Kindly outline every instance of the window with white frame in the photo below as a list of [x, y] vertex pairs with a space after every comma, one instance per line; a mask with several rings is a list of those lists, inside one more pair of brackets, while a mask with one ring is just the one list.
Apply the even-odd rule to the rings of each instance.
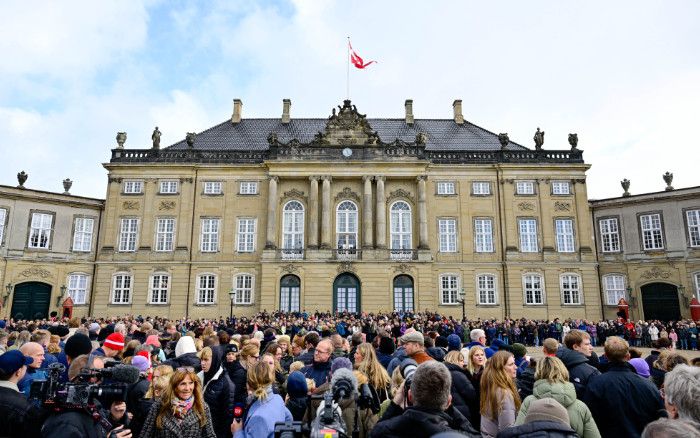
[[574, 240], [573, 219], [555, 219], [555, 227], [557, 246], [557, 252], [574, 252], [575, 248]]
[[178, 192], [178, 186], [179, 182], [176, 180], [167, 180], [163, 181], [160, 181], [160, 188], [159, 193], [162, 194], [177, 194]]
[[455, 193], [455, 183], [452, 181], [439, 181], [441, 182], [437, 182], [437, 194], [440, 195], [454, 195]]
[[536, 304], [534, 305], [544, 304], [543, 283], [542, 276], [538, 274], [525, 274], [523, 277], [523, 289], [525, 297], [525, 304]]
[[256, 181], [244, 181], [240, 182], [240, 194], [245, 195], [253, 195], [258, 193], [258, 182]]
[[197, 304], [215, 304], [216, 292], [216, 276], [212, 274], [202, 274], [197, 277]]
[[599, 228], [601, 237], [602, 251], [606, 253], [613, 252], [618, 252], [621, 250], [620, 245], [620, 239], [618, 222], [618, 218], [607, 218], [599, 220]]
[[83, 218], [79, 217], [75, 218], [74, 225], [73, 245], [72, 247], [73, 251], [90, 252], [93, 235], [94, 223], [94, 218]]
[[560, 285], [562, 297], [562, 303], [566, 305], [577, 305], [582, 304], [580, 282], [580, 277], [575, 274], [564, 274], [560, 276]]
[[472, 184], [472, 194], [475, 195], [490, 195], [490, 183], [487, 181], [474, 181]]
[[654, 214], [640, 215], [640, 221], [643, 245], [644, 250], [652, 250], [663, 249], [664, 245], [661, 224], [661, 215], [657, 213]]
[[123, 194], [141, 194], [143, 191], [143, 181], [139, 180], [128, 180], [123, 182]]
[[201, 227], [200, 248], [202, 252], [217, 252], [218, 250], [219, 240], [220, 218], [203, 218], [201, 221]]
[[553, 181], [552, 183], [551, 181], [552, 190], [552, 194], [555, 195], [569, 195], [570, 193], [570, 183], [566, 181]]
[[288, 257], [301, 257], [304, 244], [304, 207], [299, 201], [293, 200], [285, 204], [283, 211], [283, 243], [282, 248], [290, 251]]
[[239, 305], [247, 305], [252, 304], [253, 290], [253, 276], [249, 274], [240, 274], [235, 277], [234, 304]]
[[238, 218], [238, 237], [237, 252], [254, 252], [255, 247], [256, 225], [256, 218]]
[[[690, 210], [686, 211], [687, 225], [688, 229], [689, 243], [691, 247], [700, 247], [700, 209], [696, 210]], [[1, 239], [1, 232], [0, 234], [0, 241]]]
[[518, 223], [520, 239], [520, 252], [538, 252], [537, 220], [533, 218], [527, 219], [518, 219]]
[[119, 273], [114, 275], [113, 279], [112, 290], [112, 304], [129, 304], [131, 301], [132, 277], [129, 273]]
[[458, 289], [459, 281], [457, 276], [452, 274], [446, 274], [440, 276], [440, 288], [441, 304], [457, 304], [458, 294]]
[[478, 304], [483, 305], [494, 305], [497, 303], [496, 294], [496, 276], [489, 274], [482, 274], [477, 276], [477, 294]]
[[603, 285], [605, 293], [607, 305], [617, 305], [621, 298], [626, 298], [626, 293], [625, 280], [624, 276], [617, 274], [603, 275]]
[[478, 218], [474, 220], [475, 240], [476, 252], [481, 253], [490, 252], [494, 252], [493, 239], [493, 232], [492, 219], [488, 218]]
[[41, 213], [33, 213], [32, 216], [28, 245], [29, 248], [48, 249], [51, 237], [53, 218], [53, 214]]
[[218, 195], [222, 194], [223, 190], [223, 185], [221, 181], [205, 181], [204, 184], [204, 191], [203, 191], [205, 195]]
[[2, 245], [4, 237], [6, 218], [7, 220], [7, 210], [3, 208], [0, 208], [0, 245]]
[[87, 295], [88, 279], [88, 275], [81, 273], [69, 274], [67, 283], [68, 283], [67, 293], [71, 298], [74, 304], [79, 305], [86, 304]]
[[165, 273], [158, 273], [151, 276], [150, 286], [149, 290], [150, 304], [168, 304], [168, 295], [170, 280], [170, 275]]
[[157, 218], [156, 237], [156, 251], [163, 252], [173, 251], [174, 245], [175, 223], [175, 218]]
[[391, 250], [412, 249], [411, 218], [411, 210], [409, 204], [403, 201], [398, 201], [391, 205], [390, 214], [390, 234]]
[[336, 222], [337, 248], [340, 250], [352, 250], [357, 249], [358, 217], [358, 210], [356, 205], [351, 201], [343, 201], [338, 206], [336, 212]]
[[534, 181], [517, 181], [516, 184], [516, 194], [523, 195], [532, 195], [535, 193], [534, 190]]
[[694, 274], [695, 291], [695, 295], [698, 300], [700, 300], [700, 272]]
[[137, 241], [139, 218], [122, 218], [120, 227], [119, 248], [119, 252], [131, 252], [136, 251], [136, 245]]
[[439, 252], [456, 252], [457, 250], [456, 241], [457, 243], [456, 219], [452, 218], [442, 218], [438, 220], [439, 242]]

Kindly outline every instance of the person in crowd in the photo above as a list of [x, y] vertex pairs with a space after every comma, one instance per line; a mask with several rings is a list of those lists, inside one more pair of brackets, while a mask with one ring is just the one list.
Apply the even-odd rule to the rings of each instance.
[[511, 351], [514, 355], [515, 361], [517, 368], [517, 376], [519, 377], [524, 370], [529, 366], [529, 360], [527, 357], [527, 351], [525, 345], [518, 343], [513, 343], [511, 347]]
[[535, 380], [535, 375], [537, 363], [536, 359], [531, 358], [528, 363], [529, 364], [516, 378], [516, 384], [521, 400], [524, 400], [527, 396], [532, 395]]
[[470, 380], [465, 367], [465, 359], [461, 352], [454, 350], [447, 353], [444, 363], [451, 375], [451, 392], [452, 404], [460, 413], [466, 417], [475, 428], [479, 427], [480, 422], [479, 403], [479, 393], [474, 387]]
[[667, 418], [661, 418], [648, 424], [645, 428], [640, 438], [687, 438], [700, 436], [700, 424], [685, 420], [675, 420]]
[[226, 438], [230, 436], [230, 424], [233, 419], [233, 415], [235, 388], [222, 364], [222, 350], [217, 346], [211, 347], [204, 347], [199, 353], [202, 370], [197, 375], [202, 384], [202, 390], [205, 403], [209, 406], [213, 423], [213, 427], [216, 434], [217, 438]]
[[302, 421], [307, 413], [308, 387], [304, 376], [300, 371], [296, 371], [289, 374], [286, 384], [287, 399], [284, 405], [289, 409], [294, 421]]
[[29, 404], [25, 395], [20, 392], [17, 385], [27, 372], [27, 367], [34, 362], [34, 358], [23, 354], [20, 350], [12, 350], [0, 355], [0, 436], [13, 438], [18, 437], [37, 436], [41, 425], [36, 422], [38, 417]]
[[412, 328], [407, 328], [404, 332], [402, 336], [398, 338], [398, 346], [394, 352], [387, 368], [388, 373], [392, 376], [394, 369], [400, 366], [401, 362], [408, 357], [404, 343], [405, 336], [416, 330]]
[[311, 364], [304, 367], [301, 371], [306, 377], [314, 380], [316, 387], [319, 387], [325, 383], [326, 383], [329, 377], [331, 366], [331, 358], [333, 350], [332, 343], [327, 339], [323, 339], [317, 343], [316, 347], [313, 350], [314, 357]]
[[473, 329], [470, 333], [471, 342], [466, 345], [470, 349], [475, 346], [479, 346], [483, 348], [487, 359], [491, 357], [495, 352], [491, 348], [486, 346], [486, 340], [487, 342], [485, 331], [481, 329]]
[[401, 340], [408, 358], [415, 360], [419, 365], [428, 361], [435, 360], [425, 352], [424, 341], [424, 337], [422, 333], [418, 331], [413, 331], [402, 336]]
[[283, 355], [283, 348], [275, 341], [269, 343], [265, 349], [264, 355], [267, 356], [269, 355], [273, 361], [272, 368], [274, 372], [275, 385], [272, 387], [277, 389], [279, 394], [284, 398], [284, 385], [286, 380], [287, 374], [283, 368], [281, 362]]
[[171, 366], [175, 369], [185, 367], [191, 367], [195, 369], [195, 372], [199, 372], [201, 368], [200, 360], [197, 356], [197, 351], [194, 338], [190, 336], [183, 336], [178, 340], [174, 351], [175, 357], [164, 363]]
[[650, 381], [640, 378], [627, 361], [629, 346], [625, 340], [617, 336], [607, 337], [604, 347], [606, 357], [609, 362], [608, 370], [603, 374], [592, 379], [586, 389], [584, 401], [590, 410], [602, 436], [607, 437], [621, 436], [630, 437], [639, 437], [645, 426], [661, 416], [664, 406], [658, 390]]
[[147, 417], [148, 413], [155, 402], [161, 398], [169, 385], [170, 375], [160, 375], [157, 377], [152, 377], [148, 391], [144, 397], [139, 401], [136, 407], [132, 412], [132, 418], [129, 423], [129, 429], [131, 430], [134, 437], [140, 436], [144, 421]]
[[119, 355], [125, 347], [125, 341], [124, 336], [120, 333], [111, 333], [106, 337], [102, 346], [94, 350], [92, 354], [95, 356], [104, 357], [112, 359], [118, 360]]
[[282, 350], [282, 356], [279, 360], [281, 368], [285, 373], [289, 373], [289, 365], [295, 360], [292, 354], [290, 337], [287, 335], [282, 335], [277, 338], [277, 343]]
[[649, 365], [650, 369], [653, 369], [654, 365], [662, 351], [670, 350], [671, 344], [670, 340], [667, 338], [662, 338], [653, 341], [652, 344], [654, 349], [652, 349], [650, 353], [645, 359]]
[[[467, 375], [480, 400], [480, 394], [481, 384], [480, 386], [481, 377], [487, 361], [485, 351], [481, 345], [473, 346], [468, 350], [466, 360], [466, 367]], [[479, 420], [474, 425], [480, 424], [480, 413], [479, 416]]]
[[430, 336], [425, 336], [423, 345], [425, 353], [431, 358], [438, 361], [443, 362], [446, 352], [446, 348], [439, 346], [435, 346], [435, 340], [440, 339], [445, 340], [446, 345], [446, 338], [438, 338], [434, 339]]
[[602, 373], [588, 363], [588, 357], [591, 355], [592, 349], [589, 333], [576, 329], [570, 331], [564, 339], [564, 346], [556, 351], [556, 357], [560, 359], [568, 369], [571, 383], [572, 382], [576, 390], [576, 395], [579, 400], [583, 400], [585, 393], [590, 381]]
[[72, 361], [79, 356], [92, 353], [92, 344], [88, 336], [82, 333], [75, 333], [66, 340], [63, 351], [57, 355], [57, 361], [65, 366], [65, 370], [60, 379], [61, 383], [64, 383], [68, 381], [68, 369]]
[[454, 334], [451, 334], [447, 337], [448, 347], [447, 346], [448, 352], [453, 351], [460, 351], [462, 348], [462, 343], [460, 338], [457, 334], [453, 333]]
[[664, 404], [669, 418], [685, 420], [694, 422], [700, 426], [700, 367], [694, 367], [684, 364], [680, 364], [666, 374], [664, 384]]
[[508, 428], [498, 433], [497, 438], [537, 438], [541, 437], [562, 438], [576, 438], [581, 437], [569, 425], [570, 419], [567, 410], [558, 402], [554, 398], [544, 397], [546, 398], [536, 399], [530, 404], [528, 413], [520, 424], [514, 427]]
[[31, 385], [34, 380], [41, 380], [47, 377], [46, 371], [40, 368], [45, 356], [43, 347], [38, 343], [30, 341], [22, 345], [19, 350], [24, 356], [31, 357], [34, 361], [28, 365], [27, 371], [23, 377], [18, 383], [19, 390], [27, 396], [29, 396]]
[[294, 359], [304, 362], [305, 365], [311, 365], [315, 359], [315, 350], [317, 346], [320, 341], [320, 336], [315, 332], [308, 332], [304, 337], [304, 347], [307, 350]]
[[272, 392], [272, 385], [273, 381], [270, 374], [268, 365], [262, 362], [258, 362], [248, 368], [247, 377], [247, 387], [252, 391], [253, 401], [249, 407], [245, 419], [241, 421], [233, 421], [230, 426], [234, 438], [254, 438], [274, 436], [274, 427], [277, 422], [287, 422], [292, 421], [292, 416], [280, 396]]
[[136, 409], [140, 400], [142, 400], [150, 387], [150, 383], [149, 379], [151, 370], [151, 363], [147, 352], [144, 351], [145, 355], [140, 354], [132, 358], [131, 365], [139, 369], [139, 378], [137, 382], [130, 385], [128, 389], [126, 402], [128, 411], [133, 413]]
[[387, 369], [392, 358], [392, 356], [396, 349], [396, 347], [392, 338], [388, 336], [380, 336], [379, 339], [379, 346], [376, 352], [377, 359], [382, 365], [386, 369]]
[[247, 394], [246, 386], [248, 370], [259, 361], [259, 348], [254, 344], [249, 343], [249, 344], [244, 345], [239, 354], [238, 361], [234, 362], [233, 369], [233, 373], [230, 377], [234, 385], [235, 390], [234, 397], [234, 403], [243, 404], [246, 402]]
[[629, 364], [633, 366], [637, 374], [642, 377], [646, 379], [650, 379], [650, 370], [648, 365], [644, 359], [640, 358], [629, 359]]
[[354, 367], [366, 375], [370, 386], [372, 386], [377, 393], [381, 402], [389, 398], [389, 391], [391, 380], [386, 370], [378, 360], [374, 349], [370, 343], [363, 343], [356, 349]]
[[553, 398], [567, 410], [570, 425], [581, 438], [597, 438], [601, 436], [589, 409], [584, 403], [577, 399], [574, 386], [569, 380], [569, 373], [562, 361], [555, 357], [545, 357], [538, 362], [535, 376], [536, 380], [533, 389], [533, 394], [524, 399], [516, 420], [516, 425], [525, 424], [525, 419], [528, 414], [531, 403], [538, 399]]
[[481, 387], [480, 394], [481, 432], [484, 437], [494, 437], [502, 430], [514, 425], [521, 402], [515, 382], [517, 369], [512, 352], [501, 351], [494, 354], [489, 360], [481, 378]]
[[351, 342], [349, 356], [348, 356], [350, 360], [354, 363], [354, 354], [357, 348], [360, 344], [364, 343], [364, 339], [362, 334], [361, 331], [357, 331], [359, 332], [354, 332], [351, 336]]

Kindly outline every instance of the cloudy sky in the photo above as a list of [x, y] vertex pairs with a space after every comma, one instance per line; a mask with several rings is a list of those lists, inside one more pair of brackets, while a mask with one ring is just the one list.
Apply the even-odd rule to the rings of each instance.
[[0, 3], [0, 184], [15, 185], [18, 170], [29, 172], [28, 187], [56, 191], [67, 176], [74, 180], [73, 194], [104, 197], [107, 173], [100, 164], [108, 160], [118, 131], [128, 132], [127, 148], [149, 148], [151, 131], [156, 124], [163, 133], [162, 144], [178, 142], [187, 131], [200, 131], [230, 118], [233, 97], [243, 99], [243, 117], [279, 117], [283, 98], [292, 98], [292, 117], [325, 117], [345, 96], [347, 35], [363, 58], [380, 61], [364, 71], [351, 71], [351, 99], [367, 117], [403, 117], [403, 100], [414, 98], [414, 116], [421, 118], [451, 118], [453, 99], [462, 99], [466, 120], [496, 132], [508, 132], [513, 140], [532, 148], [535, 128], [545, 130], [545, 149], [568, 148], [567, 134], [576, 131], [585, 160], [593, 166], [588, 175], [590, 198], [619, 196], [621, 178], [630, 178], [633, 193], [663, 190], [662, 173], [673, 171], [675, 187], [699, 186], [700, 140], [695, 131], [700, 120], [700, 34], [697, 27], [700, 1], [477, 2], [308, 0], [276, 1], [84, 1], [48, 2], [21, 0]]

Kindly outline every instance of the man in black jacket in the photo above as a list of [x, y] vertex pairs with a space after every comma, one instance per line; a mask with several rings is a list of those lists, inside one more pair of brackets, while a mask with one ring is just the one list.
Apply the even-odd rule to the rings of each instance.
[[567, 368], [569, 372], [571, 382], [575, 387], [577, 398], [581, 400], [583, 399], [590, 380], [600, 375], [599, 371], [588, 363], [593, 350], [591, 344], [590, 335], [586, 332], [576, 329], [569, 332], [565, 337], [564, 342], [565, 346], [557, 350], [556, 356], [561, 360]]
[[32, 426], [31, 416], [38, 413], [31, 410], [26, 397], [19, 390], [17, 384], [26, 374], [27, 367], [35, 360], [31, 357], [25, 356], [18, 350], [12, 350], [0, 356], [0, 437], [21, 437], [32, 436], [38, 432], [37, 425]]

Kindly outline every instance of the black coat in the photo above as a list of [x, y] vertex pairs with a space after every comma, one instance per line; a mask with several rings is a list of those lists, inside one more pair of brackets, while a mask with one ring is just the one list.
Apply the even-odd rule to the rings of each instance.
[[307, 411], [307, 397], [302, 397], [300, 398], [289, 398], [285, 405], [291, 413], [294, 421], [303, 421], [305, 415]]
[[140, 400], [139, 400], [134, 410], [130, 411], [133, 415], [128, 427], [132, 432], [132, 437], [139, 437], [145, 421], [152, 406], [156, 401], [154, 398], [145, 398]]
[[204, 389], [204, 401], [209, 405], [211, 413], [214, 430], [218, 438], [227, 438], [231, 436], [230, 427], [233, 420], [233, 414], [235, 387], [229, 378], [222, 366], [221, 373], [207, 383]]
[[201, 372], [201, 362], [196, 353], [186, 353], [174, 358], [167, 361], [163, 364], [172, 366], [176, 370], [181, 367], [190, 367], [194, 368], [195, 373]]
[[478, 425], [480, 420], [479, 403], [479, 394], [475, 389], [469, 379], [467, 372], [457, 365], [445, 361], [444, 363], [450, 372], [452, 379], [451, 387], [452, 405], [465, 417], [469, 420], [472, 426]]
[[144, 398], [149, 389], [150, 383], [145, 377], [141, 376], [137, 382], [129, 387], [127, 394], [127, 410], [133, 414], [137, 409], [139, 401]]
[[576, 395], [579, 400], [583, 400], [587, 388], [590, 380], [602, 373], [588, 363], [588, 359], [582, 353], [563, 347], [556, 351], [556, 357], [560, 359], [568, 369], [570, 377], [570, 381], [574, 386], [576, 391]]
[[104, 430], [99, 424], [96, 424], [90, 415], [83, 412], [69, 411], [48, 417], [41, 430], [41, 438], [103, 438], [108, 431]]
[[21, 393], [10, 388], [0, 387], [0, 437], [19, 437], [36, 436], [41, 426], [41, 422], [37, 423], [39, 411], [35, 409], [31, 409], [26, 397]]
[[497, 438], [577, 438], [578, 436], [574, 430], [570, 426], [559, 422], [547, 421], [535, 421], [530, 423], [526, 423], [518, 426], [507, 428], [497, 434]]
[[240, 362], [236, 360], [231, 367], [233, 369], [233, 373], [229, 376], [234, 386], [234, 403], [239, 404], [237, 403], [245, 404], [247, 397], [247, 369], [241, 366]]
[[438, 411], [416, 407], [409, 407], [405, 411], [392, 402], [382, 418], [370, 432], [370, 438], [386, 438], [397, 437], [428, 438], [440, 432], [453, 431], [462, 432], [465, 436], [476, 437], [481, 436], [471, 425], [467, 419], [457, 410], [451, 407], [444, 411]]
[[527, 396], [532, 395], [535, 378], [535, 368], [531, 366], [527, 366], [522, 372], [519, 377], [517, 377], [516, 383], [517, 387], [521, 400], [524, 400]]

